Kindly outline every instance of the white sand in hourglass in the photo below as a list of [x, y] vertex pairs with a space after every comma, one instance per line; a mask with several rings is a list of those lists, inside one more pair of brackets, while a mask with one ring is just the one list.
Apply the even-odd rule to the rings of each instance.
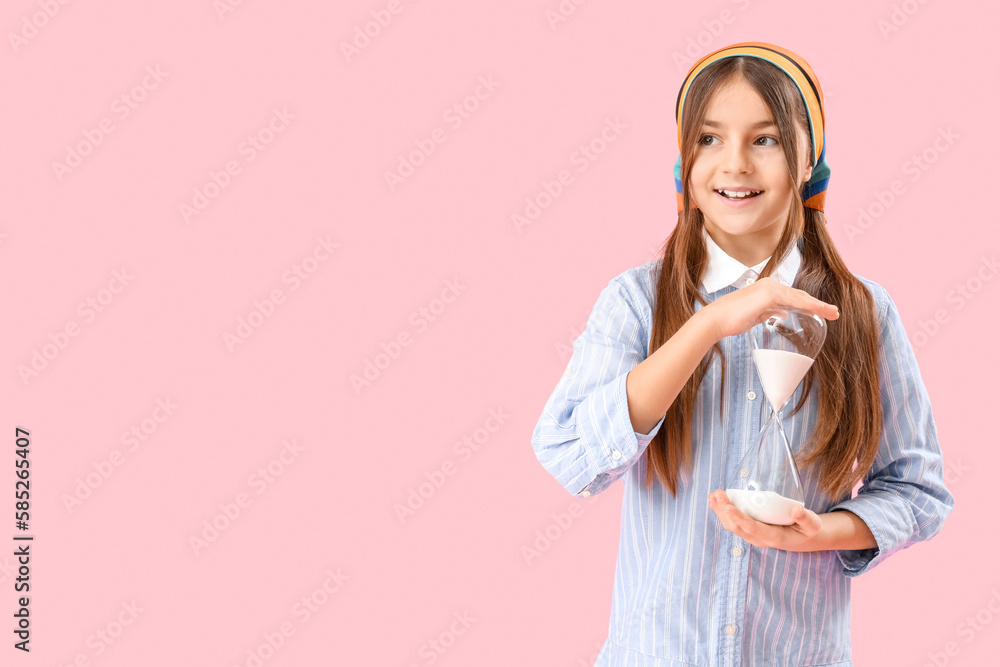
[[774, 349], [753, 349], [753, 354], [764, 391], [776, 412], [791, 396], [812, 364], [814, 360], [808, 356], [784, 350]]
[[789, 525], [793, 523], [792, 512], [796, 506], [804, 506], [803, 502], [787, 498], [773, 491], [765, 490], [752, 490], [726, 489], [726, 493], [732, 503], [741, 511], [748, 516], [762, 522], [777, 525]]

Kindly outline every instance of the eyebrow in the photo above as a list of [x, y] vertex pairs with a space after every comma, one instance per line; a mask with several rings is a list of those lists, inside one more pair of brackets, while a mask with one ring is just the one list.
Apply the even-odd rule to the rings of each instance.
[[[750, 125], [751, 129], [760, 129], [766, 127], [777, 127], [773, 121], [768, 120], [764, 120]], [[703, 124], [706, 126], [723, 128], [727, 127], [723, 123], [712, 120], [705, 120]]]

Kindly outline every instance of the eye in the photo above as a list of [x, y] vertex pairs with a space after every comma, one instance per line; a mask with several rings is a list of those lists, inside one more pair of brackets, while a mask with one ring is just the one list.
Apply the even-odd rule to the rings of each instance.
[[698, 144], [701, 145], [711, 145], [709, 144], [705, 144], [704, 141], [707, 138], [713, 139], [717, 138], [713, 135], [709, 135], [707, 134], [698, 139]]
[[[767, 139], [771, 140], [775, 143], [770, 145], [773, 145], [771, 146], [778, 145], [779, 142], [778, 142], [777, 138], [770, 136], [761, 136], [763, 137], [759, 137], [756, 141], [760, 141], [762, 139]], [[764, 144], [755, 144], [761, 146]]]

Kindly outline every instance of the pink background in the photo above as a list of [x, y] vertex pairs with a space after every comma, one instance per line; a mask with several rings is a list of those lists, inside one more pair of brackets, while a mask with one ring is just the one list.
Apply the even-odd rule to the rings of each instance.
[[[995, 433], [998, 303], [996, 204], [997, 7], [987, 2], [586, 2], [553, 26], [547, 16], [560, 2], [409, 2], [316, 2], [245, 1], [220, 16], [212, 0], [163, 2], [12, 0], [0, 12], [4, 116], [0, 234], [3, 436], [0, 553], [13, 553], [14, 428], [31, 431], [31, 655], [13, 649], [14, 556], [0, 556], [1, 663], [122, 665], [248, 665], [263, 643], [264, 665], [590, 665], [607, 633], [623, 486], [578, 503], [539, 466], [529, 444], [533, 428], [601, 289], [614, 275], [651, 259], [677, 220], [671, 169], [678, 154], [673, 104], [692, 56], [738, 41], [773, 41], [805, 56], [827, 92], [830, 230], [852, 271], [885, 285], [900, 310], [932, 401], [957, 508], [936, 539], [900, 553], [853, 582], [853, 656], [861, 665], [993, 665], [1000, 643], [1000, 586], [991, 475], [1000, 461]], [[518, 230], [511, 219], [565, 169], [573, 178], [532, 223]], [[393, 189], [384, 175], [431, 136], [445, 139]], [[559, 515], [574, 511], [573, 523], [530, 564], [522, 553]], [[627, 126], [601, 154], [581, 164], [577, 150], [599, 135], [609, 117]], [[230, 351], [225, 338], [277, 289], [281, 292], [246, 340]], [[231, 163], [235, 173], [188, 222], [180, 211]], [[342, 51], [374, 13], [392, 19], [349, 60]], [[413, 490], [436, 476], [441, 483], [405, 521], [396, 514]], [[875, 210], [897, 180], [895, 200], [855, 235], [859, 207]], [[196, 553], [189, 540], [214, 520], [222, 529]], [[60, 178], [54, 165], [78, 145], [85, 156]], [[357, 392], [350, 380], [377, 360], [383, 368]], [[445, 113], [468, 98], [469, 111], [459, 126]], [[39, 372], [21, 377], [36, 352], [50, 355]], [[312, 271], [302, 283], [282, 279], [299, 264]], [[933, 162], [917, 173], [911, 158], [925, 152]], [[252, 134], [262, 141], [253, 159], [243, 143]], [[144, 441], [122, 440], [122, 434], [145, 426]], [[272, 126], [275, 108], [295, 117]], [[895, 10], [899, 30], [882, 35]], [[957, 139], [933, 142], [948, 127]]]

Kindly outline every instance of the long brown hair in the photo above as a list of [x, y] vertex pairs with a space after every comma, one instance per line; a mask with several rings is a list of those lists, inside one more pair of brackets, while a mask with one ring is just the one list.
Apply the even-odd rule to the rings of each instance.
[[[842, 497], [863, 477], [875, 460], [883, 425], [877, 361], [879, 331], [874, 300], [867, 287], [848, 270], [828, 233], [824, 213], [803, 207], [801, 198], [795, 196], [781, 236], [772, 255], [759, 276], [766, 277], [774, 271], [792, 242], [802, 236], [802, 263], [793, 286], [821, 300], [838, 306], [842, 317], [828, 322], [824, 346], [806, 376], [802, 396], [789, 415], [800, 412], [818, 377], [819, 413], [811, 438], [795, 455], [800, 468], [818, 463], [819, 487], [833, 499]], [[715, 61], [696, 77], [687, 92], [682, 131], [682, 175], [684, 209], [666, 242], [656, 292], [649, 354], [665, 343], [694, 313], [695, 301], [708, 305], [698, 289], [708, 253], [702, 234], [704, 219], [701, 209], [691, 209], [689, 180], [708, 103], [713, 91], [741, 77], [763, 98], [778, 126], [793, 189], [801, 184], [795, 180], [800, 157], [796, 126], [809, 132], [805, 107], [792, 79], [772, 64], [759, 58], [736, 56]], [[719, 342], [714, 343], [668, 410], [663, 425], [646, 450], [647, 461], [646, 488], [650, 486], [655, 474], [676, 498], [680, 473], [692, 465], [692, 423], [697, 392], [715, 354], [720, 355], [724, 395], [725, 359]]]

